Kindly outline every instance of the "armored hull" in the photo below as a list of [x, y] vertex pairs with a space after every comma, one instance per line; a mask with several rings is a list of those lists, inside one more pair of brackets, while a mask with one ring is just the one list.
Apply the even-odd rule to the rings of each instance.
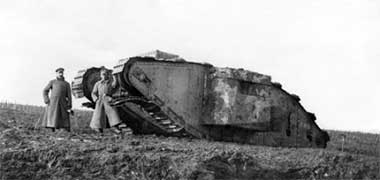
[[[135, 134], [157, 134], [171, 136], [203, 138], [213, 140], [272, 146], [299, 147], [325, 147], [329, 139], [328, 134], [319, 128], [315, 121], [315, 116], [304, 109], [300, 103], [300, 98], [283, 90], [279, 83], [273, 83], [270, 76], [242, 69], [220, 68], [207, 64], [183, 61], [179, 56], [159, 51], [156, 51], [142, 55], [120, 60], [113, 70], [113, 74], [117, 77], [118, 89], [112, 95], [113, 99], [112, 104], [118, 111], [121, 117], [131, 128]], [[80, 98], [84, 96], [92, 102], [90, 95], [94, 79], [100, 75], [95, 67], [79, 72], [73, 84], [73, 92], [75, 97]], [[86, 103], [87, 107], [92, 107], [91, 103]]]

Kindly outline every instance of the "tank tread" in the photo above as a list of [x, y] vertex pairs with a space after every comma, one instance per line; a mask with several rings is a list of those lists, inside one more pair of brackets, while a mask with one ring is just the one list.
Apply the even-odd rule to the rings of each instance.
[[145, 120], [166, 133], [174, 136], [185, 137], [191, 137], [191, 135], [184, 130], [183, 126], [182, 126], [171, 119], [162, 111], [160, 107], [151, 101], [144, 99], [146, 98], [136, 97], [118, 97], [110, 104], [116, 107], [127, 105], [125, 104], [128, 103], [132, 103], [140, 107], [141, 112], [142, 112], [146, 115], [143, 120]]
[[72, 91], [73, 96], [76, 98], [80, 98], [85, 97], [91, 101], [92, 103], [93, 101], [91, 95], [93, 84], [99, 80], [100, 80], [100, 74], [97, 78], [97, 73], [100, 72], [100, 68], [94, 67], [90, 67], [92, 68], [83, 69], [78, 71], [78, 72], [74, 78], [71, 85]]
[[86, 69], [82, 70], [79, 70], [77, 74], [74, 78], [74, 82], [73, 80], [71, 85], [72, 87], [72, 93], [75, 98], [80, 98], [84, 97], [83, 84], [83, 77], [85, 73], [88, 70]]

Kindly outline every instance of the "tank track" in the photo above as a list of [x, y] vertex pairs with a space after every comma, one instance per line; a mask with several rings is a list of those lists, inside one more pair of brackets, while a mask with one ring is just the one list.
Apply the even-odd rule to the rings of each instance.
[[131, 97], [115, 97], [111, 103], [112, 106], [123, 109], [127, 108], [136, 109], [136, 106], [139, 110], [139, 113], [143, 113], [143, 119], [151, 125], [162, 130], [164, 135], [167, 135], [179, 137], [192, 137], [192, 135], [186, 132], [184, 128], [180, 125], [174, 121], [161, 110], [160, 106], [153, 102], [141, 97], [129, 96]]

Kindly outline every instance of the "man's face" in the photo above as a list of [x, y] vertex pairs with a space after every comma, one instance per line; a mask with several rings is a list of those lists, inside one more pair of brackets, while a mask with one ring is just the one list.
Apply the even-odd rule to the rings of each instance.
[[100, 74], [102, 80], [107, 80], [109, 78], [108, 73], [107, 71], [101, 71]]
[[59, 71], [56, 73], [58, 79], [59, 78], [63, 78], [64, 76], [64, 72], [63, 71]]

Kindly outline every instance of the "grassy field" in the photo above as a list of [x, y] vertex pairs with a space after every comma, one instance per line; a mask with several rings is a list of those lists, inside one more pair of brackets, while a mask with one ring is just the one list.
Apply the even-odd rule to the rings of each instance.
[[0, 108], [0, 179], [380, 179], [380, 135], [368, 133], [337, 131], [328, 130], [331, 140], [326, 149], [294, 148], [280, 148], [248, 145], [220, 142], [210, 142], [205, 140], [165, 137], [128, 135], [122, 136], [116, 136], [107, 130], [103, 137], [93, 133], [88, 127], [91, 116], [91, 111], [75, 110], [75, 114], [71, 120], [73, 131], [69, 133], [64, 131], [54, 133], [34, 127], [44, 111], [43, 107], [1, 103]]
[[364, 155], [380, 157], [380, 134], [367, 133], [359, 132], [350, 132], [344, 131], [328, 130], [329, 135], [331, 140], [328, 144], [327, 149], [332, 150], [340, 151], [344, 152], [348, 152], [352, 154], [362, 154]]
[[[17, 124], [27, 128], [39, 128], [37, 124], [38, 122], [43, 116], [46, 107], [42, 106], [25, 105], [5, 102], [0, 102], [0, 110], [3, 110], [1, 118], [7, 118], [9, 121]], [[92, 113], [91, 111], [82, 110], [75, 109], [74, 114], [70, 119], [72, 127], [75, 130], [86, 128], [89, 126], [90, 120]]]

